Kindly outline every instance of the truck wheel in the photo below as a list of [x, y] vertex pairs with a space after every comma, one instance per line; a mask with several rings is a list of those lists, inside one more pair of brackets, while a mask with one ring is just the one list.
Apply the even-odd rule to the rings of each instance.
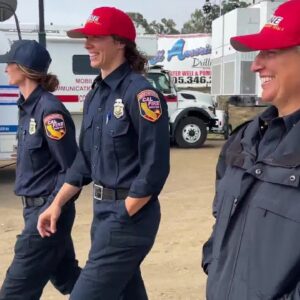
[[176, 129], [175, 136], [175, 140], [179, 147], [184, 148], [198, 148], [202, 146], [205, 141], [207, 137], [207, 129], [205, 124], [201, 119], [194, 117], [188, 117], [181, 120], [179, 124]]
[[227, 140], [229, 137], [232, 131], [232, 127], [231, 124], [228, 124], [226, 127], [226, 128], [223, 135], [224, 135], [224, 139]]

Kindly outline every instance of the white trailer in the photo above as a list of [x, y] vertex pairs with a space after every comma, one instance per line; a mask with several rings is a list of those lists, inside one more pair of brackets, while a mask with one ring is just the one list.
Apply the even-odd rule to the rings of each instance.
[[[17, 100], [19, 96], [19, 92], [17, 87], [9, 85], [5, 72], [5, 65], [0, 63], [0, 160], [10, 160], [15, 157], [15, 153], [17, 142], [16, 138], [18, 119], [18, 115]], [[9, 48], [9, 44], [3, 33], [0, 32], [0, 54], [4, 54]]]
[[284, 0], [263, 0], [265, 1], [256, 0], [254, 5], [244, 8], [238, 8], [227, 13], [214, 20], [212, 24], [212, 55], [211, 59], [212, 67], [212, 78], [211, 93], [215, 96], [247, 95], [260, 96], [260, 80], [250, 69], [251, 64], [257, 52], [239, 52], [233, 49], [230, 43], [230, 38], [233, 36], [250, 34], [258, 32], [270, 18], [274, 11]]
[[[82, 118], [83, 102], [87, 93], [90, 89], [94, 79], [99, 71], [90, 67], [89, 57], [86, 50], [82, 39], [71, 39], [67, 37], [66, 32], [69, 28], [64, 28], [51, 26], [46, 29], [46, 36], [47, 48], [51, 55], [52, 61], [49, 71], [58, 76], [60, 84], [54, 94], [63, 102], [72, 115], [76, 128], [76, 135], [79, 136]], [[165, 91], [162, 86], [157, 86], [164, 94], [169, 107], [170, 131], [171, 137], [179, 144], [183, 147], [200, 147], [206, 139], [207, 130], [211, 130], [216, 123], [213, 105], [211, 95], [187, 90], [177, 92], [174, 88], [170, 77], [159, 68], [155, 72], [159, 78], [165, 78], [169, 92]], [[157, 44], [156, 37], [152, 35], [138, 36], [137, 41], [138, 48], [150, 57], [155, 55], [157, 50]], [[18, 39], [17, 33], [12, 25], [0, 24], [0, 45], [4, 40], [7, 45]], [[23, 25], [21, 31], [23, 39], [38, 39], [38, 33], [37, 26]], [[17, 120], [17, 111], [9, 111], [8, 107], [2, 108], [2, 114], [13, 115], [14, 129], [16, 128]], [[8, 87], [6, 77], [3, 72], [0, 80], [0, 84], [4, 87]], [[4, 137], [5, 133], [0, 133], [0, 140], [4, 141]], [[17, 93], [14, 87], [10, 87], [16, 97]], [[147, 78], [151, 81], [149, 72]], [[151, 77], [155, 76], [152, 70]], [[14, 101], [14, 108], [16, 110], [17, 108]], [[179, 133], [179, 128], [182, 128]]]

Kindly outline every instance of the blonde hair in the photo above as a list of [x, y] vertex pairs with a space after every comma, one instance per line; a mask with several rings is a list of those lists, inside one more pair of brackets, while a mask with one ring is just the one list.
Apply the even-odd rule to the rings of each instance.
[[54, 92], [58, 87], [59, 85], [59, 81], [56, 75], [49, 73], [41, 73], [33, 70], [21, 65], [17, 64], [20, 69], [25, 75], [28, 78], [35, 81], [39, 84], [46, 90], [50, 92]]

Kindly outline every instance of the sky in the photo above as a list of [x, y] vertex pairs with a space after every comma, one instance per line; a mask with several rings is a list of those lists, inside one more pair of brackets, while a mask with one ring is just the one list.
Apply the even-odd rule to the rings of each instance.
[[[159, 21], [163, 18], [173, 19], [177, 25], [176, 27], [179, 31], [185, 22], [189, 20], [191, 15], [196, 9], [200, 9], [205, 1], [206, 0], [112, 0], [108, 1], [94, 0], [44, 0], [45, 12], [45, 23], [50, 25], [51, 21], [55, 25], [72, 25], [77, 26], [84, 23], [94, 8], [102, 6], [114, 6], [126, 12], [140, 12], [149, 23], [154, 20]], [[20, 23], [34, 23], [38, 24], [38, 0], [18, 0], [17, 13]], [[212, 0], [211, 3], [219, 3], [219, 0]], [[13, 19], [12, 18], [5, 22], [12, 23]]]

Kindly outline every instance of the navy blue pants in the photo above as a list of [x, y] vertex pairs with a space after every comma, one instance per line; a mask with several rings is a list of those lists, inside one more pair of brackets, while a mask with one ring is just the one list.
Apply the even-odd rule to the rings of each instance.
[[0, 300], [36, 300], [40, 299], [43, 289], [49, 280], [63, 294], [70, 294], [77, 279], [80, 273], [77, 260], [75, 258], [73, 243], [71, 237], [71, 231], [75, 216], [75, 206], [73, 202], [66, 205], [63, 209], [62, 214], [59, 220], [57, 233], [49, 238], [41, 238], [37, 230], [37, 224], [38, 216], [49, 206], [49, 202], [40, 207], [36, 207], [24, 208], [23, 213], [25, 223], [25, 227], [21, 234], [17, 236], [17, 240], [15, 246], [15, 254], [12, 262], [8, 270], [0, 292]]
[[75, 285], [70, 298], [72, 300], [144, 300], [148, 299], [140, 270], [141, 263], [152, 247], [157, 233], [160, 221], [160, 208], [158, 200], [154, 199], [149, 202], [138, 212], [134, 216], [130, 217], [126, 209], [124, 200], [114, 201], [100, 201], [94, 200], [94, 216], [91, 229], [91, 237], [92, 243], [87, 262], [80, 275], [78, 280]]

